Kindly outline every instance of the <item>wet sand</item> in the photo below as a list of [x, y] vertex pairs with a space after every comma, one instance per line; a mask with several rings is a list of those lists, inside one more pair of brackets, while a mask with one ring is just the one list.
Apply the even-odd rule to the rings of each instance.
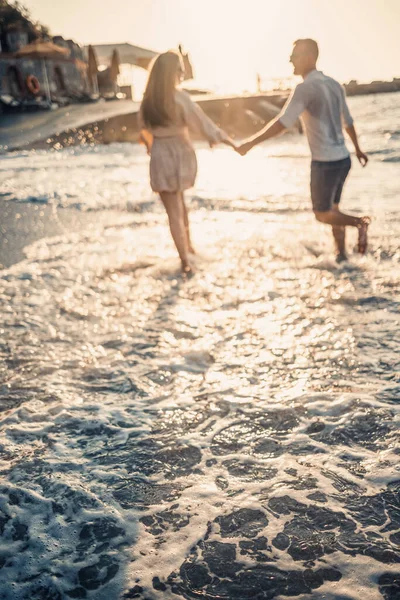
[[64, 208], [60, 209], [47, 205], [20, 204], [10, 201], [0, 200], [1, 219], [0, 240], [0, 268], [6, 268], [21, 261], [25, 258], [24, 248], [39, 239], [62, 235], [85, 230], [89, 233], [100, 226], [112, 222], [116, 222], [127, 218], [127, 214], [115, 211], [81, 211], [74, 208]]

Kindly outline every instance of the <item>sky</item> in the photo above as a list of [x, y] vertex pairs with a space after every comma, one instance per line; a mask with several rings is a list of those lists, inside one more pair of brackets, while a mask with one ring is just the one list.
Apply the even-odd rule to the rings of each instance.
[[400, 77], [400, 0], [110, 0], [106, 3], [99, 0], [23, 0], [34, 18], [49, 26], [53, 34], [60, 34], [84, 44], [129, 42], [158, 51], [165, 51], [182, 43], [190, 53], [199, 84], [222, 91], [254, 91], [257, 73], [265, 80], [276, 77], [291, 77], [292, 70], [288, 60], [294, 39], [312, 36], [320, 45], [320, 69], [343, 82], [355, 79], [362, 81]]

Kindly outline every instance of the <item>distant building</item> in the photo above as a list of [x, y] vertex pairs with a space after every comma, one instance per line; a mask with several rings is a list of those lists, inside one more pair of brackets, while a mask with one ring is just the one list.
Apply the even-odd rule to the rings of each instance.
[[9, 28], [6, 33], [6, 45], [8, 53], [15, 53], [17, 52], [29, 43], [29, 35], [28, 31], [24, 30], [21, 26], [16, 25]]
[[[52, 102], [62, 105], [78, 100], [89, 99], [91, 92], [87, 75], [87, 65], [82, 47], [72, 40], [66, 40], [61, 36], [56, 36], [51, 40], [36, 41], [32, 44], [32, 36], [22, 22], [13, 24], [1, 36], [2, 44], [0, 52], [0, 99], [3, 106], [19, 106], [23, 107], [47, 105]], [[56, 52], [57, 47], [64, 48], [68, 52]], [[22, 56], [24, 49], [29, 49], [26, 56]], [[38, 51], [34, 52], [37, 44]], [[50, 49], [47, 54], [46, 48]]]

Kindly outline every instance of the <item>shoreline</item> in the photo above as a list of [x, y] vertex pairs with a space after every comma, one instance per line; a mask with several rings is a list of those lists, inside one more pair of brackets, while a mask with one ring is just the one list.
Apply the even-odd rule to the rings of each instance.
[[[70, 146], [89, 144], [108, 144], [118, 142], [137, 142], [139, 133], [137, 118], [139, 103], [127, 100], [108, 102], [101, 102], [94, 104], [75, 104], [52, 111], [25, 113], [0, 113], [0, 134], [1, 140], [0, 153], [39, 149], [59, 149]], [[234, 139], [251, 135], [279, 113], [288, 96], [288, 91], [253, 94], [230, 95], [226, 96], [204, 95], [193, 96], [208, 116], [227, 132]], [[358, 90], [351, 86], [346, 87], [348, 96], [388, 94], [396, 93], [399, 89], [370, 90], [371, 84], [365, 84]], [[301, 122], [297, 122], [297, 130], [302, 131]]]
[[[139, 102], [124, 101], [102, 102], [96, 104], [72, 105], [52, 111], [36, 113], [0, 114], [0, 135], [2, 142], [0, 150], [4, 152], [52, 148], [56, 149], [86, 143], [94, 143], [107, 144], [117, 142], [138, 142], [139, 130], [137, 119]], [[209, 116], [231, 135], [244, 137], [253, 133], [263, 125], [277, 115], [287, 98], [287, 94], [279, 93], [230, 96], [201, 95], [192, 97]]]

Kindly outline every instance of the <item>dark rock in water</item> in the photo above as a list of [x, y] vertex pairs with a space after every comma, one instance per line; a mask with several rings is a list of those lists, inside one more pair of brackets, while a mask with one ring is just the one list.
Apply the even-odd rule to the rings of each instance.
[[397, 545], [400, 549], [400, 532], [398, 532], [390, 536], [390, 541], [393, 543], [391, 544]]
[[324, 430], [326, 426], [322, 421], [318, 420], [313, 422], [312, 422], [306, 430], [305, 432], [308, 434], [318, 433]]
[[[324, 531], [319, 531], [314, 528], [314, 524], [299, 516], [294, 518], [291, 522], [285, 525], [284, 532], [286, 536], [291, 541], [287, 551], [295, 561], [307, 561], [314, 560], [321, 557], [325, 554], [330, 554], [334, 552], [335, 548], [336, 536], [334, 532]], [[281, 540], [274, 539], [273, 542], [274, 546], [278, 548], [277, 543], [281, 543]]]
[[[182, 586], [195, 593], [200, 591], [207, 585], [211, 583], [212, 579], [207, 568], [203, 565], [185, 561], [181, 567], [180, 572], [180, 576], [183, 582]], [[172, 590], [177, 593], [181, 593], [182, 588], [174, 586], [173, 585]]]
[[265, 457], [276, 457], [282, 454], [284, 450], [281, 444], [277, 441], [271, 438], [263, 438], [256, 442], [253, 447], [253, 451], [255, 454], [262, 455]]
[[386, 573], [381, 575], [378, 580], [379, 590], [385, 600], [399, 600], [400, 596], [400, 572], [396, 573]]
[[[223, 600], [243, 600], [247, 599], [272, 600], [280, 595], [293, 596], [309, 593], [323, 585], [324, 581], [338, 581], [342, 575], [335, 569], [321, 569], [314, 571], [310, 569], [294, 571], [283, 571], [271, 565], [257, 564], [253, 567], [248, 567], [234, 560], [235, 548], [233, 544], [213, 544], [212, 551], [203, 556], [204, 564], [197, 563], [198, 554], [196, 549], [180, 568], [180, 582], [176, 576], [171, 576], [168, 581], [173, 592], [182, 596], [186, 599], [201, 598], [205, 600], [212, 600], [216, 598]], [[213, 572], [218, 577], [212, 577]]]
[[76, 599], [86, 598], [87, 596], [87, 592], [84, 588], [80, 587], [78, 587], [73, 589], [66, 592], [66, 595], [71, 598]]
[[124, 509], [134, 508], [143, 509], [153, 505], [158, 505], [164, 502], [169, 502], [178, 499], [185, 486], [180, 484], [166, 484], [158, 485], [139, 477], [132, 477], [124, 484], [118, 487], [113, 493], [114, 497]]
[[291, 538], [287, 535], [284, 533], [278, 533], [277, 535], [272, 542], [273, 546], [278, 549], [281, 550], [285, 550], [290, 546], [290, 542]]
[[243, 508], [226, 516], [218, 517], [215, 521], [220, 527], [221, 537], [239, 537], [252, 538], [257, 536], [268, 524], [268, 520], [264, 512], [258, 510]]
[[41, 587], [36, 587], [30, 591], [29, 600], [63, 600], [63, 597], [60, 591], [52, 587], [40, 586]]
[[317, 454], [322, 454], [326, 452], [323, 448], [317, 446], [309, 443], [301, 442], [293, 442], [287, 449], [287, 453], [297, 456], [303, 456]]
[[123, 600], [132, 600], [136, 598], [140, 598], [143, 591], [142, 587], [138, 585], [135, 585], [134, 587], [123, 595]]
[[272, 543], [276, 548], [287, 551], [290, 556], [296, 561], [312, 561], [325, 555], [338, 551], [354, 556], [358, 554], [369, 556], [382, 563], [400, 563], [400, 550], [388, 543], [385, 538], [372, 532], [363, 533], [357, 530], [358, 526], [356, 522], [350, 519], [343, 513], [333, 511], [329, 509], [317, 506], [307, 506], [285, 496], [280, 498], [275, 497], [269, 501], [269, 507], [276, 513], [286, 515], [293, 513], [295, 517], [285, 523], [283, 531], [276, 536]]
[[153, 584], [153, 588], [158, 591], [165, 591], [167, 590], [167, 586], [163, 583], [160, 581], [159, 577], [154, 577], [152, 582]]
[[99, 544], [105, 544], [107, 548], [113, 539], [125, 535], [125, 531], [120, 527], [118, 527], [112, 519], [106, 518], [100, 518], [83, 526], [80, 532], [79, 537], [80, 541], [77, 550], [82, 550], [86, 552], [92, 547], [92, 548]]
[[268, 504], [269, 508], [275, 513], [279, 515], [288, 515], [293, 512], [304, 513], [308, 507], [304, 504], [302, 504], [288, 496], [284, 496], [282, 497], [276, 497], [271, 499]]
[[343, 444], [351, 447], [357, 445], [376, 452], [382, 447], [386, 445], [386, 438], [390, 433], [393, 427], [391, 423], [393, 415], [388, 411], [384, 411], [376, 409], [370, 409], [363, 414], [353, 417], [348, 424], [340, 426], [333, 430], [328, 432], [324, 430], [320, 433], [311, 434], [312, 438], [329, 445], [334, 445]]
[[[170, 586], [172, 592], [186, 599], [202, 598], [206, 600], [213, 600], [217, 597], [221, 600], [243, 600], [248, 599], [271, 600], [280, 595], [293, 596], [310, 593], [328, 581], [339, 581], [343, 575], [335, 568], [327, 568], [283, 571], [270, 563], [276, 560], [266, 537], [258, 534], [268, 525], [268, 519], [263, 511], [244, 508], [225, 516], [216, 517], [214, 524], [219, 526], [220, 534], [212, 533], [216, 529], [210, 525], [204, 540], [200, 542], [192, 550], [190, 555], [181, 566], [179, 576], [175, 573], [171, 574], [166, 583]], [[314, 508], [285, 499], [272, 499], [285, 504], [284, 511], [292, 512], [297, 508], [300, 512], [299, 519], [309, 511], [316, 524], [320, 523], [320, 532], [324, 535], [333, 535], [332, 541], [336, 540], [332, 531], [325, 532], [325, 528], [335, 530], [336, 526], [329, 511], [320, 508], [321, 514], [313, 515]], [[282, 551], [289, 550], [293, 544], [293, 534], [279, 533], [274, 540], [274, 546]], [[321, 547], [316, 553], [314, 546], [304, 559], [309, 561], [313, 556], [322, 556], [325, 550], [320, 540], [316, 540]], [[238, 538], [237, 542], [224, 542], [223, 537]], [[248, 566], [249, 559], [255, 561], [254, 565]], [[244, 556], [244, 563], [240, 562], [240, 556]], [[219, 535], [221, 539], [213, 539]]]
[[348, 480], [334, 472], [323, 469], [321, 472], [326, 477], [332, 481], [332, 486], [342, 494], [359, 494], [363, 491], [361, 487], [357, 484], [353, 482]]
[[6, 525], [10, 519], [10, 517], [1, 513], [0, 514], [0, 535], [3, 535], [4, 531]]
[[227, 461], [223, 462], [223, 466], [227, 468], [229, 474], [244, 481], [265, 481], [271, 479], [276, 476], [278, 470], [273, 467], [267, 467], [250, 462], [242, 462], [237, 459], [232, 459]]
[[294, 428], [298, 423], [298, 419], [294, 412], [289, 410], [278, 410], [274, 411], [268, 411], [250, 415], [242, 415], [240, 421], [232, 424], [220, 431], [214, 436], [211, 447], [213, 454], [217, 456], [221, 456], [235, 452], [243, 451], [249, 454], [261, 454], [265, 456], [277, 456], [283, 453], [284, 449], [280, 443], [275, 437], [280, 437]]
[[20, 523], [17, 519], [13, 522], [12, 527], [12, 539], [15, 541], [26, 541], [29, 539], [28, 530], [29, 530], [28, 526], [22, 523]]
[[159, 512], [154, 515], [145, 516], [140, 519], [140, 522], [144, 524], [149, 531], [155, 536], [161, 535], [163, 533], [168, 530], [177, 531], [187, 526], [190, 521], [190, 517], [174, 511], [172, 506], [171, 509]]
[[317, 482], [318, 482], [317, 478], [309, 476], [300, 477], [296, 476], [293, 480], [288, 481], [287, 483], [292, 489], [297, 490], [306, 490], [315, 489], [317, 486]]
[[155, 462], [159, 462], [160, 466], [163, 465], [162, 470], [166, 470], [166, 479], [173, 479], [177, 477], [188, 476], [193, 470], [195, 465], [200, 464], [202, 455], [199, 448], [192, 446], [181, 446], [177, 445], [173, 447], [164, 447], [154, 458]]
[[211, 542], [204, 542], [199, 545], [202, 551], [203, 560], [207, 563], [210, 573], [215, 575], [218, 577], [234, 577], [237, 572], [240, 568], [239, 564], [235, 562], [236, 554], [236, 545], [223, 543], [216, 541]]
[[327, 496], [324, 493], [317, 491], [307, 496], [308, 499], [317, 502], [326, 503], [328, 500]]
[[172, 446], [168, 446], [164, 441], [151, 439], [137, 441], [136, 436], [131, 436], [123, 446], [109, 449], [105, 452], [103, 448], [95, 457], [100, 464], [107, 465], [125, 466], [129, 473], [139, 473], [148, 476], [158, 473], [164, 473], [166, 479], [174, 479], [192, 473], [201, 460], [202, 455], [199, 448], [176, 443]]
[[385, 531], [400, 529], [400, 482], [396, 481], [390, 483], [385, 491], [373, 496], [357, 495], [355, 494], [346, 500], [346, 507], [357, 521], [364, 526], [382, 526], [386, 524]]
[[251, 540], [243, 540], [239, 542], [240, 554], [244, 556], [248, 556], [252, 559], [261, 563], [264, 562], [268, 562], [274, 560], [265, 553], [269, 552], [269, 553], [273, 550], [268, 544], [268, 539], [262, 536]]
[[215, 482], [217, 487], [222, 490], [226, 490], [229, 488], [229, 484], [228, 480], [224, 477], [220, 475], [216, 477]]
[[102, 555], [97, 563], [95, 564], [81, 569], [78, 574], [79, 582], [82, 587], [88, 590], [95, 590], [112, 580], [119, 571], [119, 566], [116, 558], [106, 555]]

